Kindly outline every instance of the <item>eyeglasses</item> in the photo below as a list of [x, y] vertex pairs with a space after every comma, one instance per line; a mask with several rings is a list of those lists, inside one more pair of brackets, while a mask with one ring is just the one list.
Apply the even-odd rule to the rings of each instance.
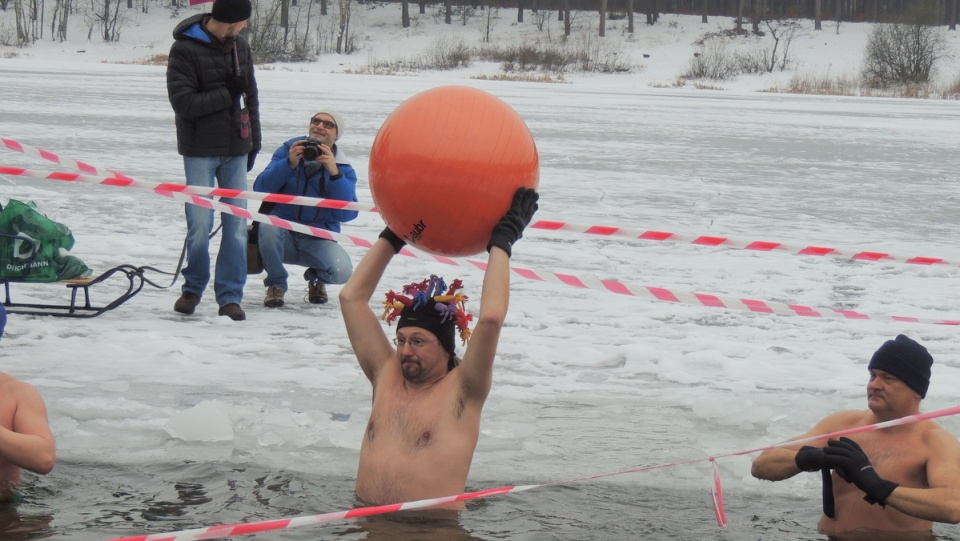
[[311, 126], [316, 126], [322, 124], [325, 129], [334, 129], [338, 127], [334, 122], [320, 119], [315, 117], [311, 119]]
[[418, 349], [424, 348], [426, 344], [439, 341], [437, 340], [425, 340], [418, 338], [413, 338], [409, 339], [403, 338], [394, 338], [393, 343], [399, 348], [403, 348], [406, 344], [410, 344], [413, 348]]

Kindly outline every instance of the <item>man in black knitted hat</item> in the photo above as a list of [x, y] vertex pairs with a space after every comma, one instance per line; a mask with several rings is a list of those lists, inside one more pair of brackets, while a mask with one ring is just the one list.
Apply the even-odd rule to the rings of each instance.
[[[180, 22], [173, 32], [174, 42], [170, 50], [166, 75], [168, 95], [175, 117], [178, 151], [183, 157], [186, 185], [211, 188], [216, 184], [222, 189], [247, 190], [247, 173], [251, 171], [261, 146], [261, 132], [258, 95], [252, 51], [241, 34], [252, 14], [251, 0], [215, 0], [211, 13], [194, 15]], [[247, 237], [246, 219], [222, 213], [222, 236], [214, 274], [214, 291], [219, 308], [218, 314], [239, 322], [247, 317], [240, 306], [247, 275], [246, 253]], [[173, 310], [184, 315], [193, 315], [210, 280], [209, 235], [213, 228], [214, 214], [212, 210], [186, 203], [186, 265], [182, 272], [184, 283]], [[246, 199], [222, 198], [224, 203], [246, 208]]]
[[[846, 437], [813, 440], [804, 445], [767, 449], [753, 461], [752, 475], [760, 479], [778, 481], [792, 477], [802, 472], [821, 472], [824, 481], [823, 512], [819, 525], [821, 532], [830, 535], [875, 531], [930, 534], [933, 522], [960, 523], [960, 441], [930, 419], [853, 433]], [[920, 403], [928, 390], [933, 359], [925, 347], [903, 334], [886, 341], [874, 354], [868, 366], [870, 376], [867, 385], [868, 409], [843, 411], [827, 416], [807, 433], [790, 440], [798, 440], [870, 426], [918, 414]]]

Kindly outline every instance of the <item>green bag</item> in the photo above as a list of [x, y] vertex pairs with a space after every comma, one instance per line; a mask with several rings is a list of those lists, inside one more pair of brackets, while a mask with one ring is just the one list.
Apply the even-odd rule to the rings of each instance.
[[32, 239], [33, 243], [0, 235], [0, 278], [28, 282], [54, 282], [60, 280], [83, 278], [89, 277], [93, 272], [82, 261], [68, 253], [74, 244], [74, 238], [69, 228], [62, 224], [55, 222], [38, 212], [33, 202], [25, 203], [11, 199], [6, 207], [0, 213], [0, 233]]

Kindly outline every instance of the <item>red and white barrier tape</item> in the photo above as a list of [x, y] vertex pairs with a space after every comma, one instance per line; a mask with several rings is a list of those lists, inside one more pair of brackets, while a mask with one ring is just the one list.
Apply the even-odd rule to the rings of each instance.
[[377, 212], [376, 207], [368, 204], [329, 199], [220, 188], [195, 187], [177, 183], [150, 183], [136, 180], [126, 176], [98, 176], [81, 173], [71, 173], [55, 171], [40, 171], [8, 166], [0, 166], [0, 175], [15, 176], [120, 187], [131, 187], [149, 190], [157, 193], [164, 192], [176, 192], [204, 196], [252, 200], [345, 210], [352, 210], [368, 212]]
[[[960, 326], [960, 320], [951, 320], [897, 316], [871, 315], [849, 310], [819, 308], [710, 294], [672, 291], [664, 288], [632, 284], [592, 277], [538, 271], [511, 266], [511, 271], [526, 279], [564, 285], [577, 288], [599, 290], [651, 300], [769, 314], [822, 318], [889, 321], [945, 325]], [[250, 211], [231, 205], [198, 196], [176, 192], [157, 192], [162, 195], [222, 212], [331, 240], [346, 242], [368, 249], [372, 244], [364, 239], [309, 226]], [[404, 248], [399, 254], [420, 259], [430, 259], [444, 264], [465, 267], [473, 267], [484, 270], [487, 264], [482, 261], [449, 257], [429, 254]]]
[[364, 507], [343, 511], [315, 515], [227, 525], [221, 525], [167, 533], [117, 538], [108, 541], [191, 541], [280, 530], [350, 519], [384, 514], [407, 510], [430, 508], [446, 504], [527, 491], [536, 488], [565, 485], [584, 481], [710, 461], [713, 467], [713, 482], [711, 488], [711, 495], [715, 517], [719, 526], [724, 527], [727, 522], [723, 503], [721, 481], [716, 459], [751, 454], [769, 449], [800, 445], [816, 440], [827, 439], [958, 414], [960, 410], [959, 405], [932, 412], [913, 415], [890, 421], [856, 427], [802, 439], [794, 440], [757, 448], [667, 464], [663, 464], [589, 476], [544, 484], [509, 486], [504, 486], [456, 495], [394, 504]]
[[[593, 277], [583, 277], [511, 267], [512, 271], [527, 279], [561, 284], [573, 287], [606, 291], [653, 300], [700, 306], [723, 308], [749, 312], [822, 318], [873, 320], [948, 325], [960, 325], [960, 320], [950, 320], [901, 316], [868, 315], [856, 311], [819, 308], [718, 295], [686, 292], [676, 292], [663, 288], [625, 283]], [[171, 190], [150, 188], [156, 193], [244, 218], [272, 224], [282, 228], [332, 240], [345, 240], [360, 247], [369, 248], [371, 243], [363, 239], [283, 220], [214, 201], [187, 192], [185, 185], [173, 184]], [[146, 187], [150, 184], [137, 181], [125, 175], [111, 171], [112, 176], [104, 176], [94, 167], [80, 162], [70, 161], [71, 166], [100, 176], [99, 179], [120, 185]], [[400, 254], [420, 258], [428, 257], [445, 264], [485, 269], [485, 262], [432, 255], [423, 255], [405, 248]], [[54, 154], [6, 139], [0, 138], [4, 145], [12, 149], [59, 163], [66, 163]], [[79, 174], [54, 173], [55, 180], [85, 180], [89, 175]], [[210, 194], [217, 190], [227, 197], [235, 196], [238, 192], [231, 190], [211, 189]], [[355, 204], [340, 201], [341, 209]], [[829, 255], [825, 251], [819, 255]], [[95, 178], [90, 181], [101, 182]]]
[[[538, 220], [530, 224], [527, 228], [592, 235], [636, 241], [665, 242], [795, 255], [829, 257], [862, 261], [932, 265], [959, 266], [960, 259], [950, 260], [940, 257], [906, 256], [883, 252], [743, 239], [709, 235], [700, 235], [599, 225], [587, 225], [556, 221]], [[85, 163], [62, 159], [55, 154], [0, 137], [0, 141], [9, 149], [57, 163], [81, 172], [81, 174], [31, 170], [23, 168], [0, 166], [0, 175], [19, 176], [56, 180], [139, 188], [148, 190], [178, 192], [209, 196], [247, 199], [319, 207], [368, 212], [377, 212], [376, 207], [370, 204], [278, 194], [270, 194], [248, 191], [192, 187], [174, 183], [150, 183], [136, 180], [113, 171], [104, 173]]]

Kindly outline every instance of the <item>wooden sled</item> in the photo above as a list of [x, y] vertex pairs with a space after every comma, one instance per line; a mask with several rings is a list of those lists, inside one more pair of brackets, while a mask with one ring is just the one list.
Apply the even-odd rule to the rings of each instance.
[[[6, 278], [0, 277], [4, 287], [5, 295], [3, 304], [9, 314], [44, 315], [63, 317], [92, 318], [119, 306], [140, 292], [144, 285], [144, 277], [141, 269], [125, 264], [108, 270], [96, 277], [64, 280], [53, 282], [28, 282], [22, 279]], [[42, 285], [57, 284], [66, 286], [71, 294], [69, 304], [42, 304], [13, 302], [11, 295], [11, 287], [12, 283], [25, 283]], [[123, 276], [127, 279], [126, 291], [109, 303], [101, 305], [94, 305], [91, 300], [90, 288], [105, 281], [115, 275]], [[1, 236], [13, 239], [20, 239], [33, 245], [32, 239], [19, 236], [0, 233]], [[83, 294], [82, 304], [78, 303], [78, 294], [81, 290]], [[24, 262], [29, 265], [30, 260]]]

